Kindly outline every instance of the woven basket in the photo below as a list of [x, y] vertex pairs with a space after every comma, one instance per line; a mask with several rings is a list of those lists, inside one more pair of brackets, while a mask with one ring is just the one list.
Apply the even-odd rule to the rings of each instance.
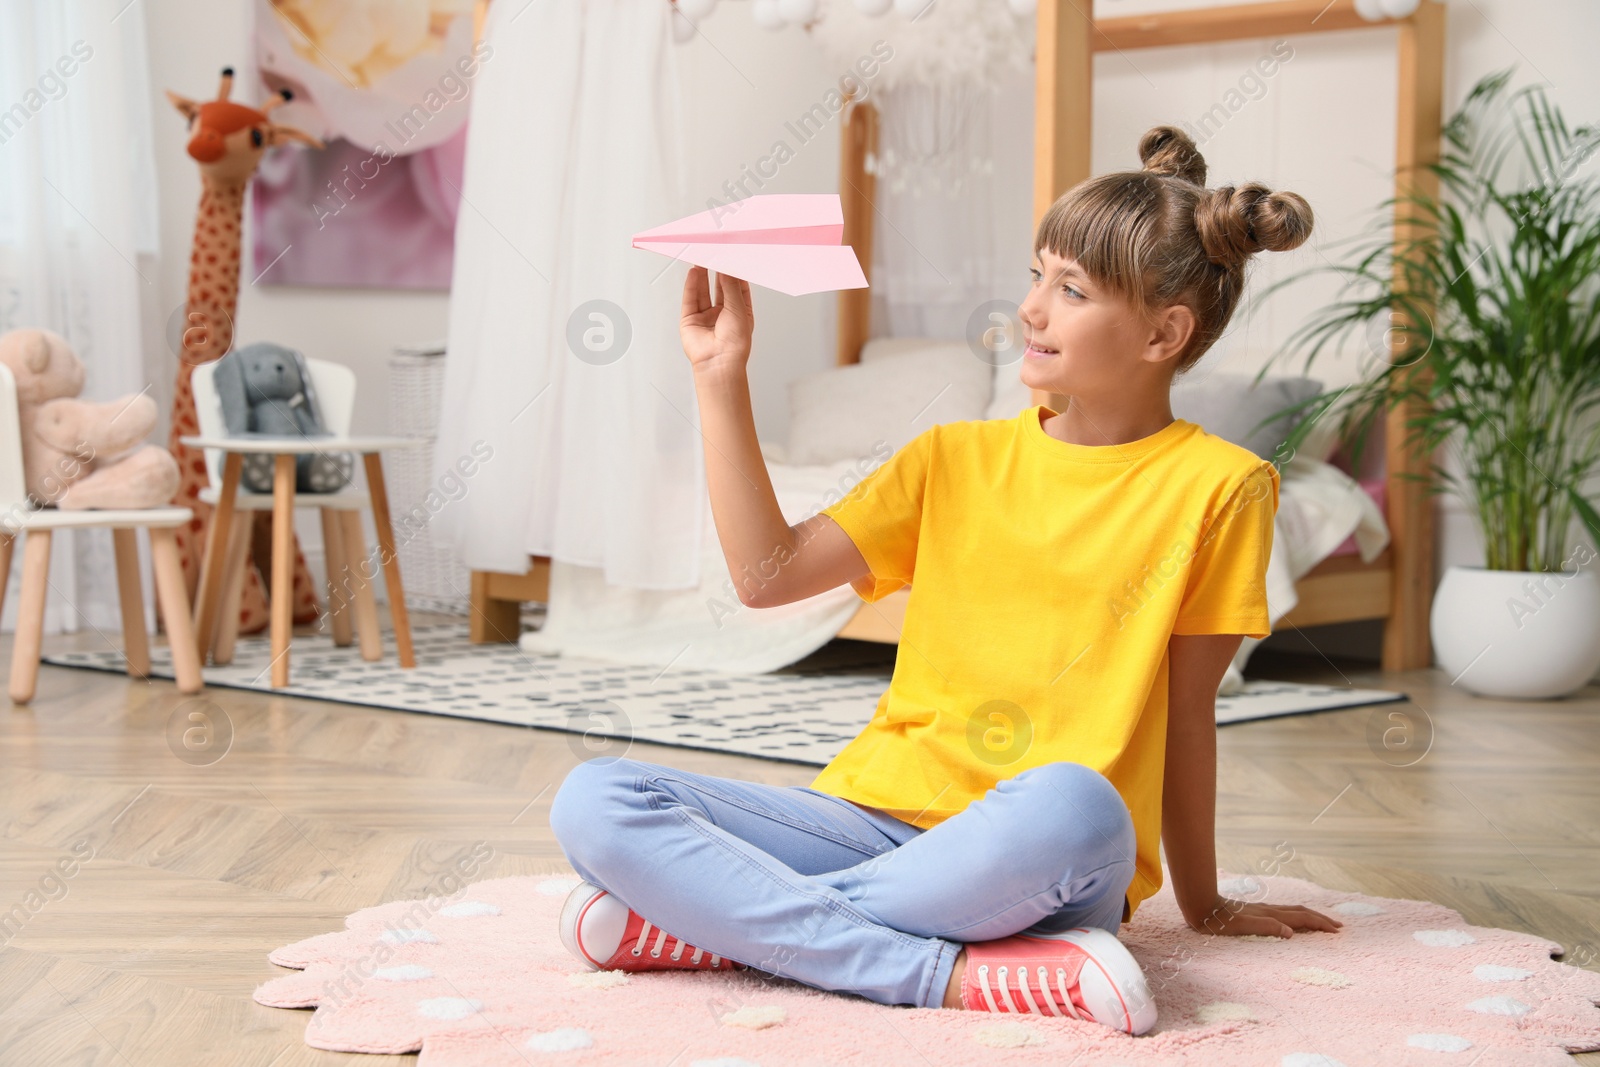
[[436, 502], [443, 493], [434, 481], [433, 466], [445, 371], [444, 356], [397, 353], [390, 358], [390, 423], [393, 433], [425, 442], [411, 448], [391, 450], [384, 458], [391, 513], [409, 608], [416, 610], [465, 615], [469, 613], [470, 573], [448, 546], [434, 543], [430, 519], [434, 512], [427, 506], [431, 494]]

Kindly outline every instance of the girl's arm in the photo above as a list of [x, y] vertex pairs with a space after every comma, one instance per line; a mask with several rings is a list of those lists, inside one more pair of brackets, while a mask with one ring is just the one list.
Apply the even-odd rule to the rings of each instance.
[[706, 476], [715, 527], [740, 601], [748, 607], [770, 607], [802, 599], [833, 588], [869, 573], [869, 566], [847, 534], [829, 516], [817, 515], [792, 528], [782, 515], [757, 438], [746, 369], [754, 326], [749, 282], [719, 273], [717, 302], [713, 303], [706, 267], [695, 266], [686, 275], [680, 324], [681, 341], [692, 366], [705, 450]]
[[1291, 936], [1294, 929], [1336, 930], [1343, 924], [1302, 905], [1278, 905], [1232, 900], [1221, 896], [1217, 889], [1215, 849], [1216, 747], [1215, 697], [1223, 676], [1242, 642], [1243, 634], [1209, 635], [1172, 635], [1169, 641], [1168, 723], [1163, 790], [1162, 839], [1174, 893], [1186, 923], [1194, 929], [1213, 934]]

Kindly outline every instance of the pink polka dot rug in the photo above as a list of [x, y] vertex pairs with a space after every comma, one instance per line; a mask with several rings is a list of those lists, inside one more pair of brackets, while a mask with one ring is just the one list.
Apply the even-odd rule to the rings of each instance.
[[253, 998], [266, 1006], [314, 1009], [304, 1039], [315, 1048], [366, 1053], [419, 1053], [420, 1067], [526, 1067], [534, 1065], [661, 1065], [667, 1067], [921, 1067], [970, 1064], [1066, 1067], [1538, 1067], [1571, 1064], [1566, 1051], [1600, 1050], [1600, 973], [1553, 961], [1563, 946], [1539, 936], [1467, 925], [1459, 913], [1437, 904], [1340, 892], [1292, 877], [1224, 876], [1222, 892], [1233, 899], [1305, 903], [1344, 921], [1339, 932], [1301, 932], [1289, 939], [1218, 937], [1193, 931], [1182, 920], [1169, 884], [1145, 903], [1120, 936], [1143, 967], [1160, 1011], [1155, 1029], [1138, 1038], [1075, 1019], [881, 1005], [857, 996], [823, 991], [758, 971], [625, 973], [587, 970], [561, 946], [558, 912], [576, 877], [522, 876], [479, 881], [449, 896], [387, 903], [350, 914], [342, 931], [317, 935], [271, 952], [271, 962], [295, 970], [261, 984]]

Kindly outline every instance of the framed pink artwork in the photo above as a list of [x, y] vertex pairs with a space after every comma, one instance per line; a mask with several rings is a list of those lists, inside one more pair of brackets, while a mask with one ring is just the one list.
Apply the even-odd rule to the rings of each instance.
[[294, 98], [280, 110], [282, 119], [322, 138], [324, 149], [269, 153], [252, 183], [249, 278], [261, 285], [449, 290], [466, 142], [468, 106], [474, 82], [493, 53], [487, 42], [473, 42], [473, 0], [402, 0], [376, 5], [360, 0], [255, 0], [255, 62], [266, 91], [290, 90]]

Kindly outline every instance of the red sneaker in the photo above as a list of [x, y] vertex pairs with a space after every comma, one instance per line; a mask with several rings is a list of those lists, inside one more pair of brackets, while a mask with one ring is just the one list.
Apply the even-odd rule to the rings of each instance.
[[572, 891], [564, 905], [559, 924], [561, 938], [568, 950], [592, 969], [634, 971], [673, 969], [719, 970], [744, 969], [744, 965], [704, 951], [673, 937], [629, 908], [608, 891], [584, 881]]
[[1022, 934], [999, 939], [965, 944], [967, 958], [961, 992], [962, 1007], [970, 1010], [1064, 1016], [1096, 1022], [1135, 1035], [1148, 1031], [1156, 1022], [1156, 1008], [1140, 966], [1116, 936], [1102, 929], [1081, 927], [1057, 934]]

